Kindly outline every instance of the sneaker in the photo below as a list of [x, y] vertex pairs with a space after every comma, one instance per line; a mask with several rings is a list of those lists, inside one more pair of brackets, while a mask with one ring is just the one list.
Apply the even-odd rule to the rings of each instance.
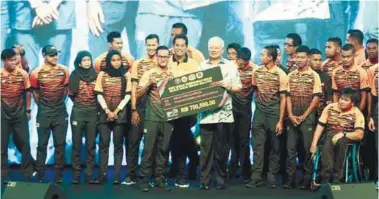
[[267, 186], [268, 188], [273, 189], [277, 188], [277, 185], [275, 184], [268, 183]]
[[167, 191], [171, 191], [171, 190], [168, 185], [166, 181], [164, 180], [159, 180], [161, 179], [157, 180], [156, 181], [155, 187], [158, 188], [163, 189]]
[[143, 192], [148, 192], [149, 191], [149, 187], [150, 187], [148, 182], [146, 181], [142, 181], [142, 183], [140, 185], [140, 190]]
[[243, 182], [245, 185], [249, 183], [251, 181], [250, 178], [247, 178], [243, 180]]
[[292, 189], [293, 187], [291, 182], [290, 181], [286, 181], [283, 185], [283, 188], [286, 189]]
[[30, 182], [32, 182], [32, 178], [37, 175], [37, 172], [35, 171], [31, 171], [33, 172], [27, 173], [28, 174], [24, 175], [25, 181]]
[[247, 184], [244, 186], [247, 188], [255, 188], [263, 186], [263, 182], [260, 180], [254, 180], [256, 181], [251, 181]]
[[44, 173], [40, 172], [37, 172], [37, 182], [42, 183], [44, 182]]
[[55, 182], [56, 184], [60, 184], [63, 183], [62, 176], [62, 170], [60, 169], [56, 169], [55, 172]]
[[92, 179], [92, 176], [88, 176], [87, 174], [85, 181], [87, 184], [95, 184], [95, 180]]
[[61, 175], [57, 174], [56, 176], [55, 174], [55, 183], [58, 184], [64, 183], [63, 182], [63, 180]]
[[42, 177], [38, 177], [37, 182], [40, 183], [44, 183], [44, 179]]
[[80, 184], [80, 181], [78, 179], [74, 179], [72, 182], [72, 184], [76, 184], [74, 185]]
[[176, 179], [175, 186], [176, 186], [180, 188], [188, 188], [189, 186], [189, 184], [185, 179], [181, 178], [177, 180]]
[[223, 190], [227, 188], [225, 184], [218, 184], [220, 185], [216, 185], [216, 189], [219, 190]]
[[154, 179], [150, 179], [152, 180], [148, 182], [150, 183], [148, 183], [151, 188], [154, 188], [156, 185], [156, 181]]
[[106, 179], [106, 174], [102, 174], [104, 175], [100, 175], [95, 181], [95, 184], [104, 184], [106, 182], [107, 178]]
[[116, 185], [120, 185], [121, 183], [120, 176], [120, 172], [118, 171], [117, 170], [114, 174], [113, 184]]
[[136, 183], [136, 182], [135, 178], [127, 177], [126, 180], [121, 183], [121, 184], [130, 186], [131, 185], [137, 184]]
[[201, 190], [210, 190], [210, 186], [206, 184], [201, 184], [200, 187]]
[[304, 178], [303, 182], [302, 183], [299, 188], [302, 190], [307, 190], [311, 188], [311, 178]]
[[64, 182], [63, 181], [62, 178], [56, 178], [55, 181], [56, 184], [60, 184]]

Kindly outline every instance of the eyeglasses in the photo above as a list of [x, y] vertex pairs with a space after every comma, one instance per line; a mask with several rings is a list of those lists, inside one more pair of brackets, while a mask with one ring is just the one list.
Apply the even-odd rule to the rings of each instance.
[[157, 55], [158, 59], [168, 59], [170, 57], [168, 56], [158, 56]]

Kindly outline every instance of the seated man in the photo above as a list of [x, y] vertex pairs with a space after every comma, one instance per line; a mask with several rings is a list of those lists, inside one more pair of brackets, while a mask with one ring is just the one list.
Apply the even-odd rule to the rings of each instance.
[[359, 97], [357, 92], [350, 88], [345, 88], [341, 90], [341, 96], [338, 102], [329, 104], [324, 110], [320, 118], [319, 119], [317, 127], [314, 133], [313, 140], [311, 145], [310, 152], [314, 155], [316, 152], [318, 142], [325, 127], [326, 136], [322, 147], [321, 164], [321, 183], [328, 183], [330, 179], [330, 170], [334, 168], [333, 173], [334, 176], [333, 183], [339, 183], [343, 176], [343, 167], [348, 143], [363, 140], [365, 123], [364, 117], [360, 110], [355, 106], [358, 101]]

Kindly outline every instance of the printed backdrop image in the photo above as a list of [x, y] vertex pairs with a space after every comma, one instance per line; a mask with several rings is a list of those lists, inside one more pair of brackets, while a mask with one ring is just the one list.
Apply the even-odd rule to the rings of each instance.
[[[33, 70], [43, 63], [41, 48], [49, 43], [56, 46], [60, 52], [59, 57], [59, 63], [69, 67], [71, 72], [74, 68], [73, 63], [77, 52], [81, 50], [89, 50], [95, 58], [107, 50], [108, 46], [106, 37], [109, 32], [118, 31], [122, 33], [123, 43], [123, 51], [129, 53], [137, 60], [145, 55], [144, 39], [149, 34], [157, 34], [160, 38], [160, 44], [171, 46], [170, 28], [173, 24], [179, 22], [184, 23], [188, 29], [189, 46], [198, 48], [207, 58], [207, 40], [213, 36], [218, 36], [224, 39], [225, 45], [236, 42], [251, 49], [252, 53], [252, 60], [259, 64], [259, 54], [265, 45], [276, 44], [280, 46], [283, 52], [285, 35], [291, 32], [296, 32], [302, 37], [304, 45], [324, 51], [324, 46], [328, 37], [338, 36], [345, 42], [347, 30], [357, 28], [364, 32], [365, 40], [373, 37], [378, 38], [378, 18], [378, 5], [377, 1], [296, 0], [264, 0], [236, 1], [214, 0], [209, 1], [189, 0], [135, 1], [112, 0], [96, 1], [77, 0], [73, 1], [65, 0], [61, 1], [43, 0], [52, 5], [44, 9], [57, 9], [57, 18], [47, 25], [36, 25], [36, 18], [44, 12], [34, 0], [0, 1], [1, 33], [1, 50], [20, 43], [24, 46], [29, 67]], [[36, 121], [37, 107], [33, 102], [32, 109], [32, 118], [29, 123], [31, 148], [32, 156], [36, 159], [37, 137]], [[8, 153], [9, 163], [16, 164], [20, 163], [21, 158], [12, 141], [10, 141]], [[71, 126], [69, 125], [66, 141], [66, 152], [65, 156], [66, 164], [71, 164]], [[51, 136], [48, 146], [48, 155], [47, 164], [54, 163], [53, 155], [54, 149]], [[109, 165], [113, 165], [113, 145], [111, 145]], [[71, 100], [67, 98], [67, 112], [71, 112], [72, 104]], [[282, 65], [288, 57], [283, 55]], [[197, 128], [192, 128], [195, 135]]]

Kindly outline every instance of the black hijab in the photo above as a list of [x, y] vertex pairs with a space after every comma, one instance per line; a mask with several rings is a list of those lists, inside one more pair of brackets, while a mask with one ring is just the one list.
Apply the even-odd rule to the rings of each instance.
[[[97, 79], [97, 74], [93, 66], [91, 53], [87, 51], [79, 51], [74, 62], [75, 69], [74, 70], [71, 74], [70, 79], [69, 88], [72, 93], [74, 97], [77, 93], [79, 89], [79, 84], [80, 80], [88, 83], [92, 82]], [[80, 66], [82, 59], [87, 56], [90, 57], [91, 61], [91, 67], [87, 69]]]
[[112, 50], [110, 51], [109, 51], [106, 57], [106, 66], [101, 70], [108, 74], [112, 77], [121, 77], [122, 87], [121, 87], [123, 95], [124, 93], [125, 95], [126, 84], [126, 80], [124, 77], [127, 71], [123, 65], [121, 65], [119, 69], [114, 69], [111, 63], [111, 60], [114, 55], [119, 55], [121, 60], [122, 58], [122, 57], [121, 53], [117, 50]]
[[106, 57], [106, 66], [101, 70], [113, 77], [120, 77], [124, 76], [126, 72], [125, 67], [122, 66], [118, 69], [113, 68], [112, 64], [111, 63], [111, 58], [115, 55], [119, 55], [121, 59], [122, 56], [120, 52], [116, 50], [113, 50], [109, 51]]

